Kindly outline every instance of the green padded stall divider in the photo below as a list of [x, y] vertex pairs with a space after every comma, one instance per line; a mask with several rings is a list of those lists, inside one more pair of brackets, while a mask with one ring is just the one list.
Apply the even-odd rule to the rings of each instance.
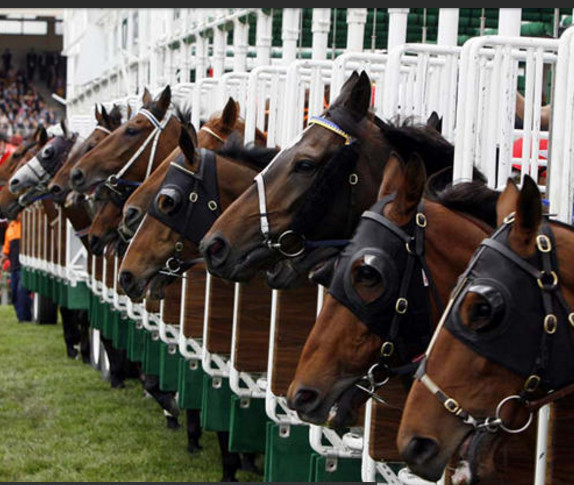
[[23, 266], [21, 268], [21, 282], [22, 286], [30, 291], [30, 272], [27, 267]]
[[115, 312], [112, 311], [108, 303], [102, 303], [101, 308], [102, 306], [102, 318], [101, 316], [102, 326], [101, 330], [103, 336], [108, 339], [112, 339], [113, 334], [112, 333], [112, 329], [114, 314]]
[[53, 302], [60, 304], [59, 303], [59, 282], [57, 278], [51, 275], [49, 277], [49, 298], [51, 298]]
[[159, 384], [160, 390], [165, 392], [172, 391], [177, 391], [179, 378], [179, 368], [178, 349], [177, 344], [166, 344], [165, 342], [161, 342], [160, 349], [160, 365]]
[[94, 294], [91, 294], [91, 305], [89, 318], [90, 322], [90, 326], [94, 329], [101, 330], [102, 326], [102, 311], [101, 304], [99, 300], [99, 297]]
[[160, 371], [159, 367], [160, 355], [160, 344], [159, 335], [156, 330], [154, 332], [145, 332], [144, 349], [144, 353], [142, 363], [143, 372], [150, 375], [159, 375]]
[[304, 482], [308, 480], [312, 454], [313, 452], [309, 444], [309, 427], [304, 425], [287, 425], [270, 422], [267, 426], [267, 440], [265, 476], [264, 481], [271, 482], [279, 481], [300, 482]]
[[180, 355], [179, 365], [180, 367], [179, 373], [178, 394], [178, 406], [182, 409], [201, 409], [202, 404], [204, 372], [201, 366], [201, 361], [197, 360], [188, 360]]
[[138, 323], [132, 320], [127, 320], [128, 333], [127, 342], [127, 356], [130, 361], [135, 362], [143, 362], [144, 340], [146, 330], [142, 328], [138, 328]]
[[228, 378], [212, 377], [205, 373], [203, 383], [203, 390], [201, 414], [201, 425], [204, 430], [209, 431], [229, 431], [230, 419], [231, 390], [229, 386], [229, 382]]
[[56, 279], [56, 283], [58, 290], [57, 289], [58, 300], [58, 304], [63, 307], [68, 308], [68, 281], [60, 279]]
[[122, 316], [120, 312], [115, 311], [113, 314], [114, 315], [112, 329], [112, 335], [113, 345], [116, 349], [125, 350], [127, 349], [127, 343], [128, 331], [127, 318]]
[[39, 272], [39, 292], [41, 296], [46, 297], [50, 297], [51, 295], [49, 286], [49, 282], [47, 274], [43, 272]]
[[66, 294], [67, 300], [67, 308], [72, 309], [87, 309], [89, 305], [90, 297], [90, 290], [85, 282], [78, 282], [76, 286], [66, 285], [67, 295]]
[[265, 411], [265, 399], [259, 398], [247, 398], [238, 396], [234, 394], [231, 397], [230, 431], [229, 442], [229, 450], [234, 452], [257, 453], [264, 453], [266, 445], [266, 426], [269, 419]]
[[361, 471], [361, 459], [345, 458], [327, 457], [314, 453], [311, 462], [309, 477], [309, 482], [362, 482]]

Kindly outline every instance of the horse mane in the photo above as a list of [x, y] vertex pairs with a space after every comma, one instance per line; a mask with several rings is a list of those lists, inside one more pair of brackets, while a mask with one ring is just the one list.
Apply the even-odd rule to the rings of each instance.
[[272, 160], [280, 150], [276, 148], [270, 148], [253, 144], [243, 144], [241, 135], [234, 132], [227, 139], [225, 143], [220, 149], [216, 150], [217, 154], [226, 158], [246, 164], [252, 165], [256, 170], [264, 170]]
[[477, 180], [461, 183], [454, 185], [450, 185], [443, 189], [435, 193], [431, 199], [439, 203], [448, 209], [464, 213], [484, 222], [493, 228], [497, 227], [497, 220], [496, 207], [500, 192], [490, 188], [483, 181]]
[[444, 138], [440, 132], [425, 123], [417, 123], [413, 117], [409, 117], [402, 119], [397, 116], [391, 120], [385, 121], [375, 116], [374, 121], [381, 131], [384, 138], [392, 145], [394, 150], [406, 161], [411, 157], [414, 152], [418, 153], [424, 161], [427, 172], [433, 173], [438, 171], [447, 166], [452, 166], [454, 158], [454, 145]]

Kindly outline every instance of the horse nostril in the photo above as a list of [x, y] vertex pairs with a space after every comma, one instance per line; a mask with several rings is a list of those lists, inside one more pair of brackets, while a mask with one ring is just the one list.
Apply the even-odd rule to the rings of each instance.
[[12, 178], [9, 183], [9, 188], [12, 193], [14, 190], [20, 183], [19, 179]]
[[131, 206], [126, 209], [124, 219], [124, 223], [128, 228], [133, 229], [135, 225], [139, 223], [141, 217], [141, 213], [140, 209], [132, 206]]
[[317, 404], [319, 397], [319, 393], [315, 390], [307, 388], [300, 388], [296, 393], [290, 405], [294, 410], [304, 412], [308, 412], [315, 408]]
[[438, 455], [439, 451], [439, 445], [434, 439], [419, 437], [413, 437], [410, 441], [406, 448], [403, 450], [402, 455], [403, 459], [410, 465], [421, 465], [428, 462]]
[[60, 186], [56, 184], [57, 185], [52, 185], [51, 189], [50, 187], [50, 192], [55, 195], [59, 194], [62, 190], [62, 189]]
[[229, 245], [223, 237], [216, 236], [210, 241], [206, 245], [204, 249], [204, 255], [208, 263], [215, 267], [221, 266], [225, 261], [229, 253]]
[[71, 182], [75, 185], [80, 185], [84, 182], [85, 178], [85, 176], [82, 170], [78, 168], [74, 168], [71, 172], [70, 177]]
[[89, 244], [92, 251], [96, 256], [101, 256], [103, 253], [102, 240], [98, 236], [92, 235], [89, 238]]
[[122, 287], [124, 291], [129, 292], [133, 285], [135, 279], [133, 273], [124, 270], [120, 272], [119, 278], [119, 282]]

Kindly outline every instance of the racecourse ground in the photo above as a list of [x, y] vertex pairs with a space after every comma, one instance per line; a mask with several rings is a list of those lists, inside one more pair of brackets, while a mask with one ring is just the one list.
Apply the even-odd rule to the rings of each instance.
[[[204, 449], [194, 456], [187, 453], [184, 412], [180, 420], [182, 427], [178, 430], [167, 429], [161, 409], [155, 401], [144, 396], [141, 384], [135, 379], [126, 380], [126, 389], [117, 390], [101, 379], [100, 374], [80, 360], [71, 360], [66, 355], [61, 325], [18, 324], [12, 306], [0, 306], [0, 481], [169, 481], [173, 482], [218, 481], [221, 477], [220, 459], [215, 432], [204, 432], [201, 441]], [[261, 476], [240, 471], [237, 476], [240, 481], [261, 481]]]

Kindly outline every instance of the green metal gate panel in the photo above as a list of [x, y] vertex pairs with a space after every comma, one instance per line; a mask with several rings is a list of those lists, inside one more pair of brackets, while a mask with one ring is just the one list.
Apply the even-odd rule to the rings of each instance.
[[201, 414], [201, 425], [204, 430], [209, 431], [229, 431], [230, 425], [231, 391], [228, 378], [212, 377], [206, 374], [203, 381], [203, 390]]
[[308, 480], [312, 454], [313, 452], [309, 444], [309, 427], [301, 425], [286, 425], [269, 422], [267, 425], [267, 440], [265, 476], [264, 481], [271, 482], [281, 482], [285, 481], [294, 482], [304, 482]]
[[238, 396], [234, 394], [231, 397], [230, 431], [229, 442], [229, 450], [235, 452], [241, 452], [264, 453], [266, 445], [266, 426], [269, 419], [265, 411], [265, 398], [247, 398]]
[[165, 392], [172, 391], [177, 391], [179, 378], [179, 358], [178, 349], [176, 344], [167, 344], [161, 341], [160, 350], [160, 365], [159, 384], [160, 390]]
[[203, 398], [203, 382], [205, 373], [202, 369], [200, 360], [187, 360], [180, 355], [179, 367], [180, 366], [179, 374], [178, 393], [178, 404], [181, 409], [201, 409]]

